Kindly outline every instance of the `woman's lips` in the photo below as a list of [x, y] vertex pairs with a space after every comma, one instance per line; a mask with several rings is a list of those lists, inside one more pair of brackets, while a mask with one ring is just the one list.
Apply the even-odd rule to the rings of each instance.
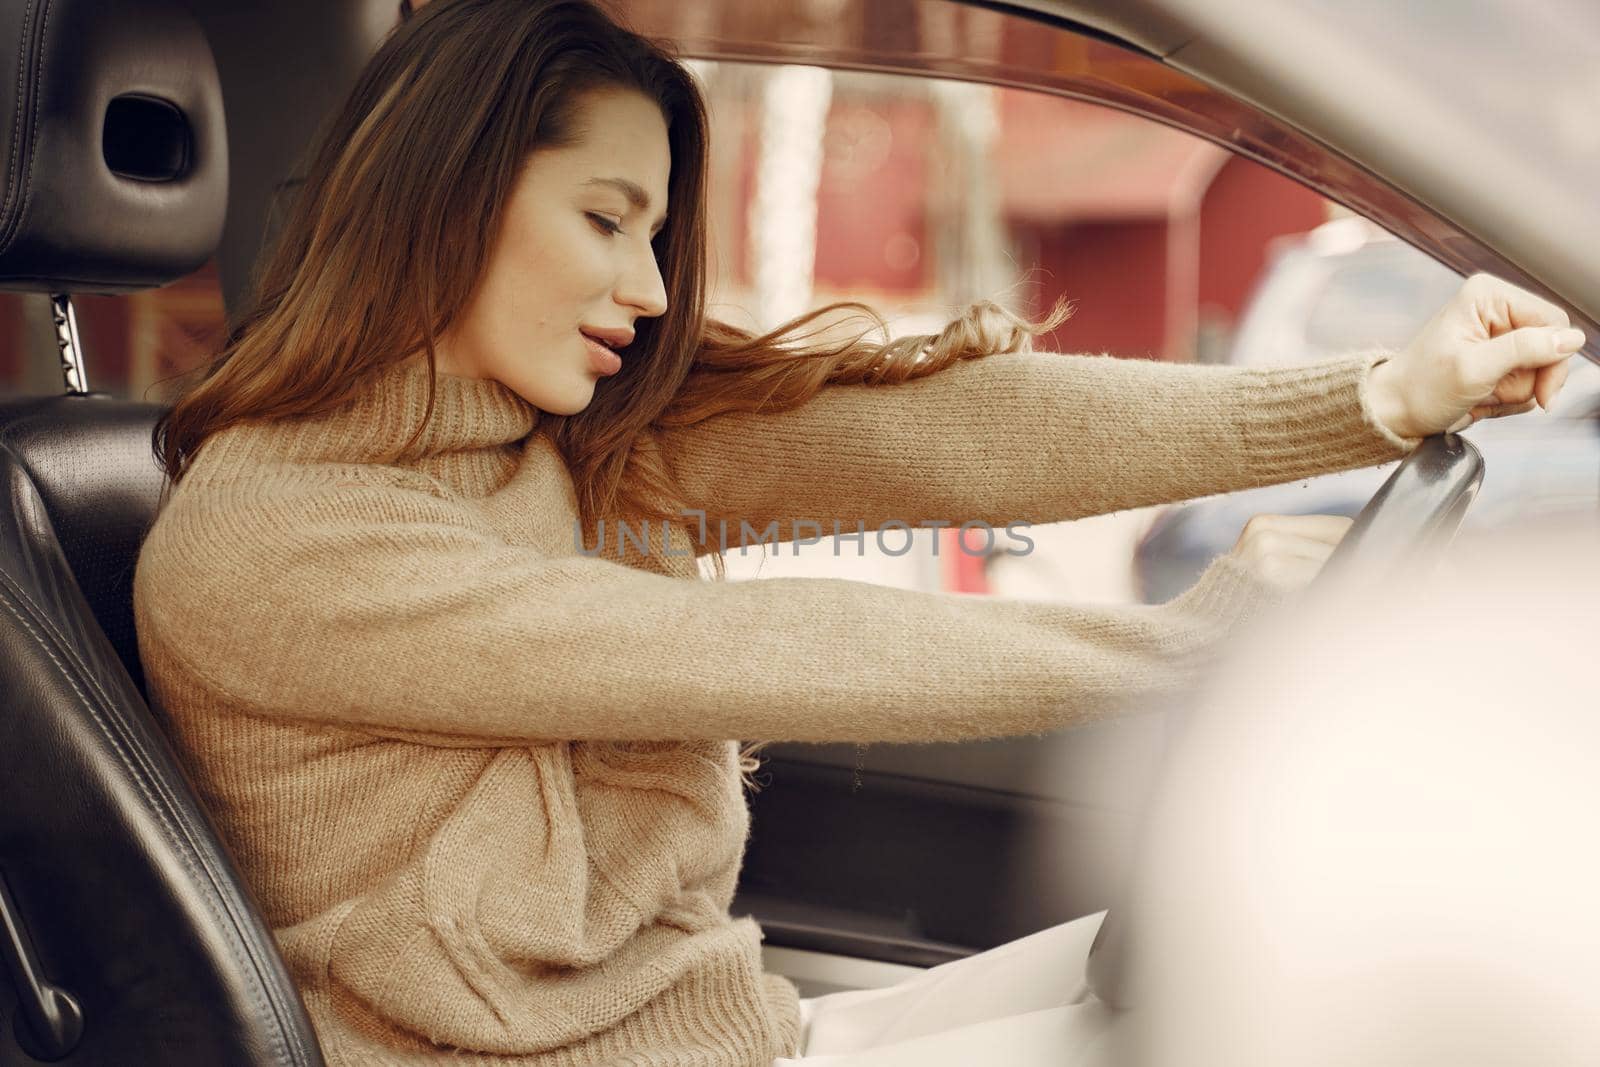
[[622, 368], [622, 359], [615, 351], [586, 335], [581, 334], [584, 340], [589, 356], [589, 363], [592, 370], [603, 375], [612, 375]]

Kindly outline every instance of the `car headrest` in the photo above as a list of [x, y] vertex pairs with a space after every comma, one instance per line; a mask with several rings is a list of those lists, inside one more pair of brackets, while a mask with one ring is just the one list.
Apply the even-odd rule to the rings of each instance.
[[0, 4], [0, 121], [4, 122], [3, 186], [0, 190], [0, 290], [118, 293], [163, 285], [194, 271], [212, 255], [220, 240], [226, 207], [227, 159], [221, 91], [209, 44], [188, 10], [169, 0], [9, 0]]

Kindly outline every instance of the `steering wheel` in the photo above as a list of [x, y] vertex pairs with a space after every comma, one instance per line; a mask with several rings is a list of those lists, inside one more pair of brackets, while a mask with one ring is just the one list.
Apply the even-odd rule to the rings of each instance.
[[1482, 482], [1485, 465], [1477, 446], [1456, 434], [1445, 433], [1427, 437], [1407, 456], [1362, 509], [1317, 576], [1319, 582], [1352, 568], [1371, 573], [1376, 570], [1388, 571], [1414, 562], [1447, 546], [1457, 531]]
[[[1456, 533], [1482, 482], [1485, 464], [1475, 444], [1453, 433], [1428, 436], [1407, 456], [1362, 509], [1315, 579], [1326, 582], [1328, 574], [1354, 569], [1368, 573], [1392, 571], [1445, 547]], [[1133, 999], [1126, 975], [1129, 933], [1122, 910], [1114, 907], [1106, 915], [1088, 954], [1086, 983], [1099, 1000], [1114, 1010], [1130, 1008]]]

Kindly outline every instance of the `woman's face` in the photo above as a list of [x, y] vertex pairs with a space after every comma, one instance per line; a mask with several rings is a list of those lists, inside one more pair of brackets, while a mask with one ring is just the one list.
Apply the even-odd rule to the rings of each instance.
[[498, 380], [540, 410], [573, 415], [590, 404], [596, 383], [621, 365], [597, 340], [620, 349], [632, 338], [638, 318], [660, 316], [666, 309], [666, 294], [651, 242], [664, 221], [671, 159], [666, 122], [656, 102], [634, 90], [596, 90], [579, 99], [575, 142], [565, 147], [540, 149], [529, 155], [507, 203], [503, 226], [489, 255], [486, 274], [462, 313], [441, 338], [437, 350], [441, 373]]

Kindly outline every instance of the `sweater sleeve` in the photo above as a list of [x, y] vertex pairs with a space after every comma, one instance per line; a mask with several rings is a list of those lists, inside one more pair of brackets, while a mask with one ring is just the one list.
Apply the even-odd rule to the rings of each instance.
[[1390, 433], [1374, 416], [1367, 394], [1369, 370], [1391, 353], [1374, 349], [1309, 364], [1278, 368], [1238, 368], [1051, 353], [1005, 353], [963, 361], [930, 375], [902, 383], [830, 385], [800, 407], [777, 413], [725, 413], [692, 425], [658, 431], [658, 442], [690, 501], [707, 513], [701, 552], [719, 550], [718, 520], [733, 544], [743, 522], [760, 531], [776, 520], [782, 541], [799, 521], [817, 523], [823, 532], [881, 528], [885, 523], [1045, 523], [1271, 484], [1398, 459], [1419, 442]]
[[1228, 557], [1219, 558], [1191, 590], [1165, 605], [1083, 607], [904, 590], [827, 577], [717, 583], [655, 574], [596, 557], [548, 555], [504, 541], [460, 505], [418, 489], [376, 484], [357, 488], [324, 485], [269, 492], [230, 488], [175, 496], [147, 538], [134, 578], [140, 648], [231, 708], [260, 716], [336, 724], [443, 746], [588, 739], [951, 740], [1053, 731], [1112, 712], [1122, 703], [1188, 686], [1229, 627], [1276, 595]]

